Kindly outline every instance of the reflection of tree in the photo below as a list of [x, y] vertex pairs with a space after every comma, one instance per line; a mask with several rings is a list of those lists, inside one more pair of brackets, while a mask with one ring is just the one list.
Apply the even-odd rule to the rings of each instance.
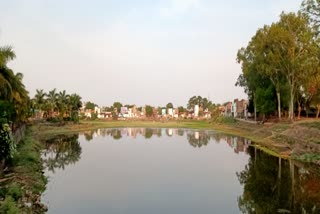
[[54, 172], [56, 168], [60, 169], [64, 169], [67, 165], [76, 163], [76, 162], [80, 160], [81, 152], [82, 150], [79, 142], [78, 141], [78, 135], [75, 135], [71, 136], [61, 136], [48, 140], [45, 142], [46, 150], [44, 153], [44, 164], [46, 168], [50, 171]]
[[[276, 157], [271, 156], [263, 152], [255, 150], [255, 148], [251, 147], [248, 150], [251, 157], [248, 164], [243, 171], [237, 174], [239, 181], [244, 187], [244, 191], [237, 201], [240, 209], [243, 213], [277, 213], [281, 212], [302, 213], [304, 209], [308, 213], [319, 213], [319, 196], [316, 201], [314, 200], [310, 200], [310, 195], [306, 194], [305, 187], [298, 185], [297, 181], [294, 181], [293, 177], [301, 177], [292, 173], [289, 162]], [[311, 211], [315, 204], [317, 205], [316, 212]], [[316, 182], [320, 186], [320, 180], [318, 176]], [[303, 195], [303, 197], [299, 199], [296, 195]], [[305, 203], [301, 200], [302, 198], [310, 204]], [[299, 173], [297, 169], [296, 174]]]
[[118, 140], [122, 138], [121, 130], [119, 129], [112, 129], [110, 135], [114, 138], [112, 139]]
[[156, 135], [159, 137], [163, 136], [162, 135], [162, 129], [156, 129]]
[[153, 135], [153, 129], [147, 128], [145, 130], [145, 135], [144, 136], [146, 139], [150, 139]]
[[182, 129], [178, 129], [177, 133], [179, 137], [180, 136], [183, 136], [184, 134], [184, 130]]
[[85, 133], [84, 131], [84, 136], [87, 141], [91, 141], [93, 138], [94, 131], [86, 131]]
[[195, 132], [191, 132], [187, 133], [187, 137], [189, 144], [193, 146], [194, 147], [199, 147], [199, 148], [203, 146], [204, 145], [206, 146], [209, 142], [210, 141], [210, 137], [206, 132], [202, 131], [197, 131]]

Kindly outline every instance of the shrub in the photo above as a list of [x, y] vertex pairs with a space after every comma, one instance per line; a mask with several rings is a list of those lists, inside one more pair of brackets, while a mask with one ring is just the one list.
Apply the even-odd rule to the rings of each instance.
[[236, 123], [236, 121], [233, 117], [219, 116], [215, 118], [214, 117], [213, 122], [216, 123], [227, 124], [231, 124]]
[[3, 159], [7, 160], [13, 157], [14, 154], [16, 150], [16, 146], [12, 137], [11, 129], [10, 128], [8, 124], [3, 124], [1, 128], [0, 126], [0, 155], [1, 159]]
[[18, 184], [14, 184], [8, 188], [7, 195], [11, 196], [15, 201], [18, 201], [22, 196], [22, 190], [20, 185]]
[[0, 205], [0, 213], [13, 214], [20, 214], [19, 209], [14, 201], [14, 199], [12, 197], [8, 196]]

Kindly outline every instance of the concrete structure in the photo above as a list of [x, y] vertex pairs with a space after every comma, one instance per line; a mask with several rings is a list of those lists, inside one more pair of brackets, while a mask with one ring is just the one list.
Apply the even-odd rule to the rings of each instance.
[[198, 117], [199, 115], [199, 105], [195, 105], [194, 110], [194, 117]]

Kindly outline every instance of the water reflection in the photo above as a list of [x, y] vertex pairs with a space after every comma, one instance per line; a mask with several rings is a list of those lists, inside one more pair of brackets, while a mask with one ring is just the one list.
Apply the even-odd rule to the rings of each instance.
[[183, 137], [186, 133], [187, 140], [192, 147], [199, 148], [203, 146], [207, 146], [212, 140], [216, 143], [220, 143], [220, 141], [224, 141], [233, 149], [235, 153], [245, 152], [247, 148], [251, 145], [251, 141], [241, 137], [229, 136], [224, 135], [226, 134], [217, 133], [212, 131], [204, 130], [199, 130], [177, 129], [169, 128], [165, 129], [153, 128], [123, 128], [119, 129], [116, 128], [112, 129], [100, 129], [96, 130], [86, 131], [82, 133], [87, 141], [91, 141], [95, 137], [103, 137], [110, 136], [114, 138], [112, 139], [118, 140], [124, 137], [128, 137], [135, 138], [138, 136], [142, 136], [146, 139], [150, 139], [154, 136], [158, 137], [162, 137], [163, 131], [167, 137], [173, 137], [178, 136]]
[[[152, 213], [157, 205], [166, 207], [168, 203], [172, 202], [172, 211], [180, 210], [184, 207], [191, 206], [185, 210], [177, 213], [196, 213], [215, 213], [214, 209], [219, 206], [217, 213], [233, 213], [238, 212], [251, 213], [320, 213], [320, 181], [319, 168], [271, 156], [251, 146], [251, 141], [244, 138], [227, 135], [206, 130], [138, 128], [122, 128], [120, 129], [102, 129], [80, 133], [81, 145], [78, 139], [79, 135], [65, 136], [60, 136], [45, 142], [46, 149], [43, 155], [45, 167], [60, 180], [66, 179], [58, 186], [54, 182], [48, 192], [50, 200], [59, 200], [61, 194], [66, 188], [70, 188], [69, 196], [72, 200], [79, 199], [78, 208], [82, 208], [83, 201], [95, 201], [100, 202], [99, 209], [103, 214], [106, 208], [105, 200], [121, 208], [123, 204], [133, 204], [140, 199], [142, 207], [149, 208], [144, 212], [138, 209], [134, 212], [128, 208], [127, 212], [121, 213]], [[65, 174], [79, 178], [72, 185], [65, 182], [69, 180]], [[66, 202], [59, 211], [53, 209], [52, 213], [63, 213], [68, 206]], [[66, 173], [65, 166], [75, 164], [73, 172]], [[95, 191], [90, 192], [92, 188], [82, 189], [91, 182]], [[51, 202], [59, 207], [63, 202]], [[73, 190], [80, 193], [74, 198]], [[82, 149], [86, 151], [80, 161]], [[135, 140], [136, 144], [117, 142], [129, 142]], [[175, 194], [172, 198], [168, 197], [167, 193]], [[197, 199], [205, 199], [202, 205]], [[86, 177], [85, 174], [98, 175]], [[150, 142], [147, 147], [143, 142]], [[93, 202], [92, 206], [99, 206]], [[209, 164], [196, 164], [200, 162]], [[207, 212], [201, 212], [203, 208]]]
[[252, 147], [247, 150], [250, 155], [249, 163], [246, 166], [244, 170], [237, 174], [239, 181], [244, 187], [243, 194], [239, 197], [238, 202], [239, 207], [242, 213], [320, 213], [320, 179], [315, 166], [311, 168], [300, 163], [292, 161], [287, 161], [269, 155]]
[[46, 169], [52, 172], [55, 172], [55, 169], [65, 169], [66, 166], [71, 164], [75, 164], [76, 162], [80, 160], [81, 152], [82, 150], [80, 144], [78, 140], [79, 135], [77, 133], [76, 135], [68, 136], [64, 136], [64, 135], [53, 138], [46, 141], [45, 142], [45, 150], [43, 154], [43, 159], [44, 165]]

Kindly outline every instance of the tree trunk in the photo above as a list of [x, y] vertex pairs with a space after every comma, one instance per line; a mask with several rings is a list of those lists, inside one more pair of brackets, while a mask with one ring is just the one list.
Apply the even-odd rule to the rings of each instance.
[[317, 104], [317, 111], [316, 118], [318, 119], [319, 118], [320, 108], [320, 104]]
[[280, 98], [280, 92], [277, 92], [277, 96], [278, 106], [278, 117], [280, 121], [281, 119], [281, 98], [280, 100], [281, 96]]
[[289, 108], [289, 120], [292, 121], [294, 120], [294, 94], [293, 87], [294, 86], [290, 85], [290, 93]]
[[5, 165], [5, 161], [4, 160], [0, 160], [0, 176], [2, 173]]

